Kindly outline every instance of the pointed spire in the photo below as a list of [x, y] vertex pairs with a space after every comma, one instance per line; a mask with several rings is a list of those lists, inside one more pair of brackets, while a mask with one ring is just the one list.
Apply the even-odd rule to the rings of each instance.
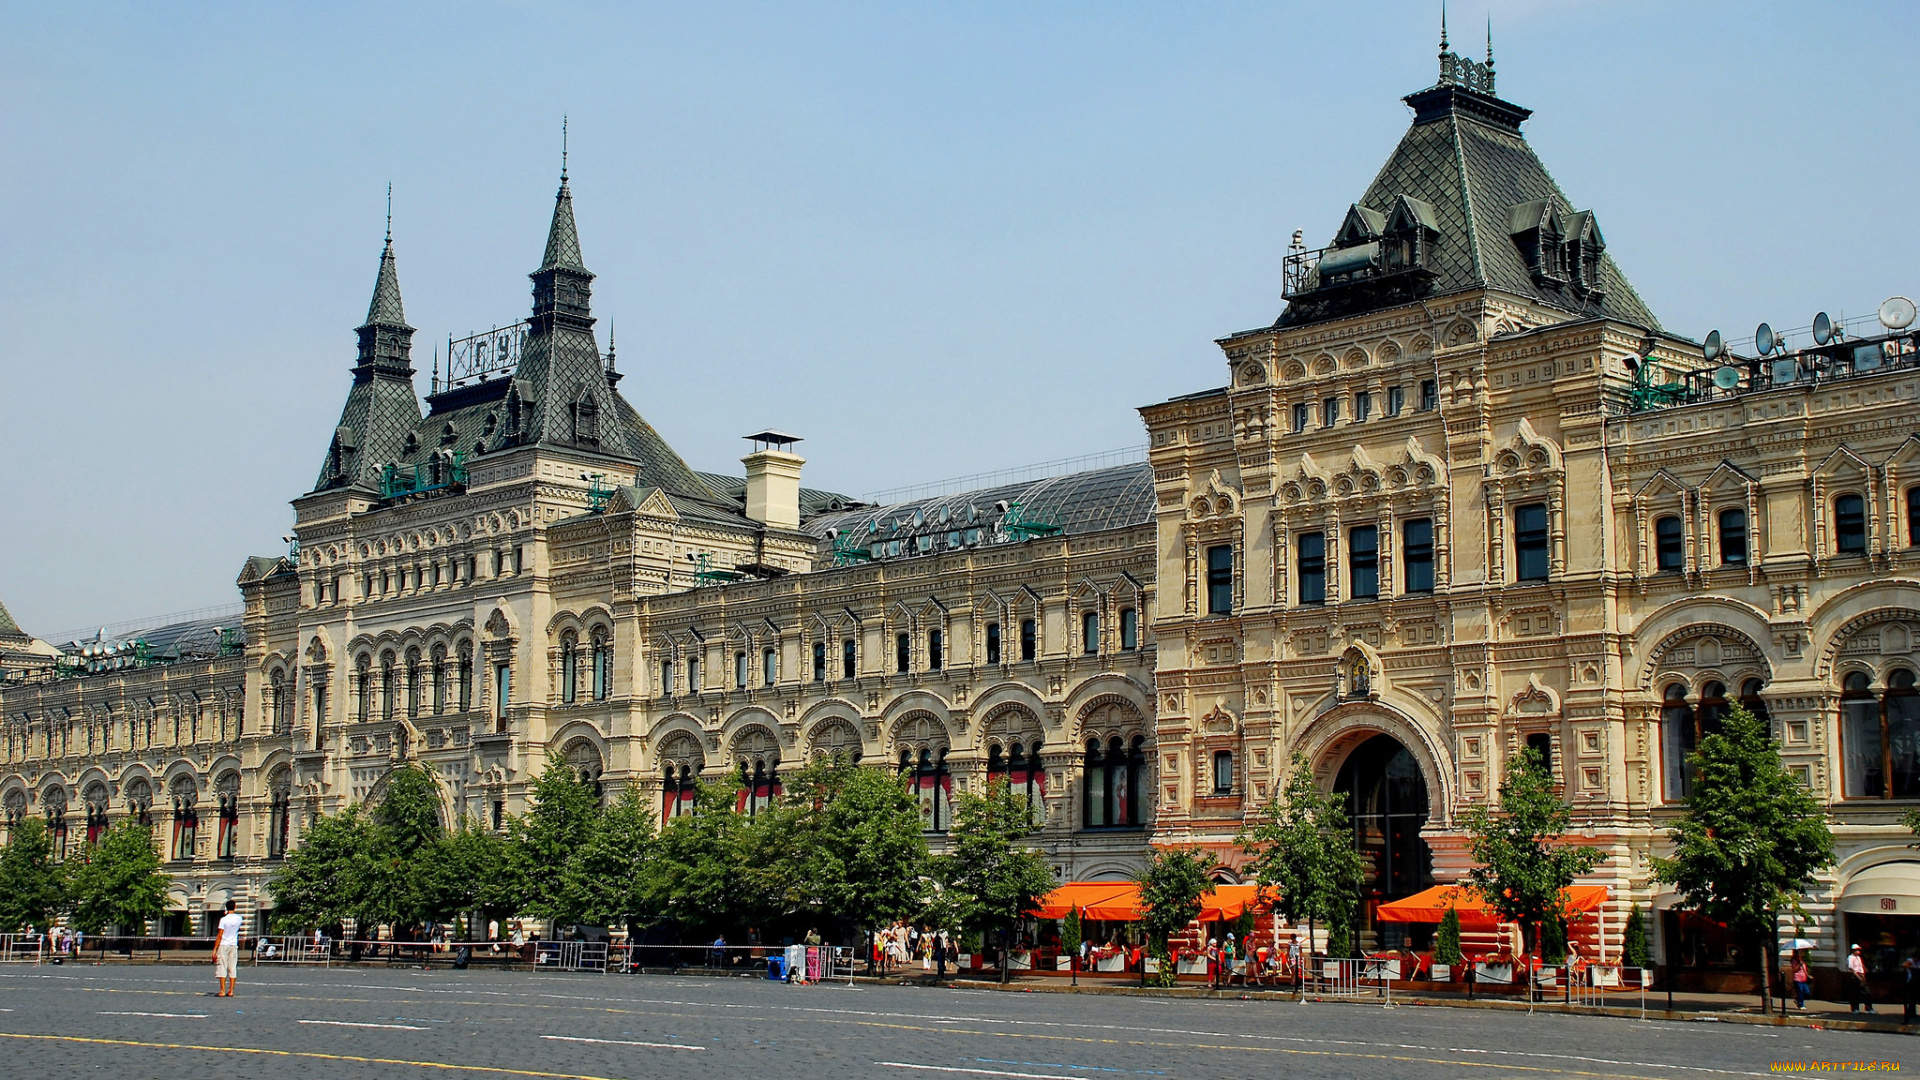
[[366, 321], [367, 326], [379, 325], [397, 327], [407, 327], [404, 313], [392, 244], [391, 223], [391, 185], [389, 185], [386, 237], [377, 278]]
[[1489, 13], [1487, 20], [1487, 38], [1486, 45], [1487, 49], [1485, 66], [1486, 74], [1486, 89], [1488, 93], [1493, 93], [1495, 89], [1494, 57], [1491, 34], [1491, 18]]
[[559, 268], [584, 270], [575, 223], [567, 171], [567, 121], [563, 116], [563, 157], [560, 186], [556, 195], [556, 205], [540, 270]]
[[1447, 53], [1449, 47], [1448, 42], [1446, 16], [1446, 7], [1445, 0], [1443, 0], [1442, 6], [1441, 19], [1440, 52], [1443, 57]]

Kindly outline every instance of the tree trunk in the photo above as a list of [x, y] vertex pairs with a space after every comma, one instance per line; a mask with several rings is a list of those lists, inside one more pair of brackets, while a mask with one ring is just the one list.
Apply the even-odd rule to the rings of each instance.
[[1001, 930], [1000, 968], [1000, 982], [1004, 985], [1010, 981], [1010, 945], [1011, 935], [1008, 928], [1004, 927]]
[[1761, 937], [1762, 971], [1762, 999], [1763, 1015], [1771, 1015], [1772, 1008], [1774, 969], [1777, 962], [1775, 951], [1777, 933], [1770, 933]]

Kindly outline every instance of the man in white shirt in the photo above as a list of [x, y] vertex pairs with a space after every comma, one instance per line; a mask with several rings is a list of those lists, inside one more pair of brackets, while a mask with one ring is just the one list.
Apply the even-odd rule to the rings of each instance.
[[218, 923], [218, 935], [215, 942], [214, 959], [218, 989], [216, 996], [233, 997], [237, 975], [237, 965], [240, 936], [244, 920], [236, 911], [236, 902], [230, 899], [226, 903], [225, 914]]

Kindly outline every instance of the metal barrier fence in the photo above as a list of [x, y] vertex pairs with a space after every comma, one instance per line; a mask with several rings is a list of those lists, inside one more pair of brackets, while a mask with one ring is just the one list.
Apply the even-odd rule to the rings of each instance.
[[1591, 1009], [1633, 1007], [1634, 999], [1643, 1019], [1645, 1015], [1645, 995], [1653, 977], [1650, 969], [1583, 963], [1570, 971], [1565, 965], [1535, 968], [1529, 991], [1529, 1004], [1559, 1005], [1565, 1008], [1582, 1008]]
[[1377, 999], [1387, 1004], [1391, 1003], [1392, 980], [1399, 976], [1400, 961], [1396, 959], [1361, 958], [1357, 959], [1320, 959], [1312, 970], [1312, 977], [1302, 983], [1301, 993], [1324, 997], [1355, 999]]
[[560, 940], [537, 942], [534, 960], [535, 970], [560, 971], [579, 971], [605, 973], [609, 966], [609, 943], [605, 941]]
[[45, 954], [46, 940], [45, 935], [37, 934], [0, 934], [0, 962], [9, 963], [41, 963]]
[[253, 940], [252, 954], [253, 964], [272, 963], [311, 964], [330, 965], [332, 959], [329, 944], [304, 936], [263, 936]]

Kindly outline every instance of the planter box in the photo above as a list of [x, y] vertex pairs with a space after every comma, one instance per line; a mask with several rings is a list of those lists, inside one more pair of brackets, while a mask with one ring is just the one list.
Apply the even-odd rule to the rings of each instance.
[[1072, 957], [1067, 956], [1056, 957], [1056, 970], [1063, 971], [1068, 971], [1072, 970]]
[[1095, 970], [1102, 972], [1124, 972], [1126, 968], [1126, 958], [1123, 953], [1095, 961]]
[[1451, 982], [1451, 965], [1443, 964], [1432, 964], [1430, 968], [1430, 977], [1432, 982]]
[[1143, 960], [1144, 969], [1145, 973], [1151, 975], [1160, 973], [1160, 961], [1156, 958], [1148, 957]]

